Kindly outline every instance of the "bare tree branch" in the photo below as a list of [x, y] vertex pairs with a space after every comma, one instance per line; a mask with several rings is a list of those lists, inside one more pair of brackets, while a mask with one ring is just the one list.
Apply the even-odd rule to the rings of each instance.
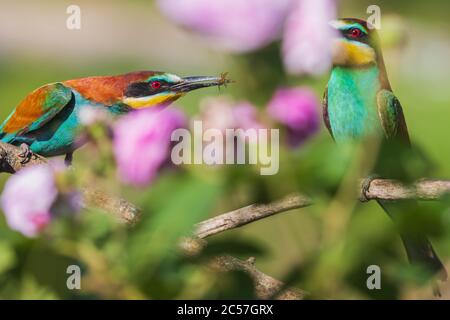
[[[299, 300], [303, 299], [306, 293], [300, 289], [294, 288], [286, 288], [284, 283], [258, 270], [255, 265], [255, 258], [250, 258], [244, 261], [228, 255], [220, 255], [222, 256], [215, 257], [209, 265], [212, 269], [221, 272], [238, 271], [242, 271], [250, 276], [254, 283], [256, 296], [260, 299], [268, 299], [274, 297], [281, 300]], [[196, 238], [185, 238], [181, 241], [180, 246], [184, 254], [188, 256], [194, 256], [200, 253], [207, 245], [207, 240]]]
[[[286, 211], [311, 205], [313, 200], [303, 194], [292, 194], [280, 200], [266, 204], [253, 204], [212, 218], [199, 223], [196, 227], [195, 237], [204, 238], [232, 229], [237, 228], [252, 222]], [[365, 189], [361, 187], [360, 201], [377, 200], [399, 200], [415, 198], [425, 200], [436, 200], [450, 193], [450, 180], [421, 180], [410, 186], [405, 185], [396, 180], [384, 179], [375, 179], [370, 182], [369, 187]], [[89, 188], [85, 188], [83, 192], [88, 206], [94, 206], [114, 214], [125, 222], [132, 223], [138, 219], [141, 210], [125, 200], [104, 194], [102, 191]], [[29, 165], [47, 163], [46, 158], [36, 155], [27, 164], [22, 164], [19, 155], [22, 151], [17, 147], [0, 141], [0, 172], [13, 173]]]
[[[198, 254], [206, 244], [205, 238], [232, 229], [237, 228], [261, 219], [290, 210], [310, 206], [313, 200], [303, 194], [292, 194], [280, 200], [266, 204], [253, 204], [206, 220], [196, 225], [195, 238], [184, 239], [181, 244], [184, 252], [190, 255]], [[427, 179], [421, 180], [410, 186], [405, 185], [398, 181], [387, 179], [373, 179], [368, 186], [360, 188], [360, 201], [379, 200], [400, 200], [409, 199], [436, 200], [450, 193], [450, 181], [442, 180], [431, 180]], [[280, 299], [302, 299], [305, 293], [297, 289], [284, 289], [284, 284], [256, 269], [253, 258], [245, 261], [229, 256], [220, 256], [215, 258], [211, 265], [214, 269], [223, 271], [240, 270], [246, 272], [253, 279], [257, 296], [263, 299], [275, 296]], [[112, 213], [121, 219], [129, 223], [135, 222], [139, 216], [140, 210], [125, 200], [109, 196], [98, 190], [86, 188], [83, 192], [87, 206], [95, 206]], [[21, 152], [20, 148], [0, 142], [0, 172], [13, 173], [29, 165], [47, 163], [46, 159], [37, 155], [27, 164], [22, 164], [19, 156]]]
[[306, 196], [299, 194], [291, 194], [280, 200], [266, 204], [254, 204], [217, 216], [199, 223], [196, 227], [195, 235], [199, 238], [203, 238], [220, 233], [224, 231], [240, 227], [252, 222], [280, 213], [293, 209], [305, 207], [311, 205], [312, 203], [311, 199]]
[[422, 179], [409, 186], [405, 185], [398, 181], [389, 179], [375, 179], [370, 182], [370, 184], [366, 191], [362, 187], [360, 197], [362, 201], [373, 200], [404, 200], [409, 199], [432, 200], [437, 200], [450, 193], [450, 181], [444, 180]]
[[[252, 222], [280, 213], [290, 210], [310, 206], [314, 202], [308, 197], [299, 193], [289, 195], [282, 199], [268, 204], [254, 204], [208, 219], [197, 224], [195, 234], [197, 237], [202, 239], [231, 229], [237, 228]], [[373, 179], [367, 189], [361, 187], [360, 196], [360, 201], [379, 200], [404, 200], [408, 199], [431, 200], [437, 200], [450, 193], [450, 181], [446, 180], [441, 180], [423, 179], [418, 181], [410, 186], [408, 186], [398, 181], [389, 179]]]
[[132, 225], [139, 221], [141, 214], [141, 209], [137, 207], [133, 204], [122, 198], [109, 195], [99, 190], [92, 188], [83, 188], [82, 191], [83, 197], [88, 207], [96, 207], [101, 209], [108, 213], [112, 213], [115, 217], [124, 222]]
[[19, 156], [23, 151], [18, 147], [0, 141], [0, 172], [13, 173], [18, 171], [27, 166], [37, 164], [43, 164], [47, 162], [45, 158], [35, 154], [29, 162], [24, 164], [20, 162], [24, 159]]
[[[186, 252], [193, 254], [200, 252], [207, 243], [203, 239], [209, 236], [242, 226], [267, 217], [290, 210], [310, 206], [313, 201], [306, 196], [299, 194], [292, 194], [282, 199], [268, 204], [255, 204], [226, 213], [201, 222], [197, 224], [195, 233], [196, 239], [184, 239], [183, 246]], [[360, 201], [377, 200], [399, 200], [415, 198], [426, 200], [436, 200], [450, 193], [450, 181], [434, 180], [420, 180], [411, 186], [407, 186], [395, 180], [383, 179], [373, 179], [367, 189], [361, 188]], [[246, 272], [253, 279], [257, 296], [262, 299], [271, 297], [284, 287], [283, 283], [257, 270], [254, 264], [254, 260], [243, 261], [230, 256], [221, 256], [216, 258], [213, 264], [217, 270], [225, 271], [238, 270]], [[301, 289], [289, 288], [276, 295], [278, 299], [298, 300], [303, 298], [305, 294]]]
[[284, 283], [267, 275], [256, 269], [254, 265], [255, 259], [251, 258], [245, 261], [229, 256], [221, 256], [214, 259], [211, 265], [213, 269], [224, 272], [233, 271], [242, 271], [248, 274], [252, 279], [254, 283], [256, 296], [260, 299], [268, 299], [274, 297], [281, 300], [300, 300], [304, 298], [306, 292], [295, 288], [290, 288], [284, 289]]
[[[106, 194], [99, 190], [90, 187], [82, 189], [83, 198], [88, 207], [96, 207], [114, 215], [121, 220], [127, 223], [135, 223], [138, 219], [140, 215], [140, 209], [127, 201], [123, 199]], [[28, 166], [48, 163], [47, 159], [36, 154], [26, 163], [22, 163], [23, 158], [19, 156], [22, 152], [20, 148], [10, 144], [0, 142], [0, 172], [4, 172], [12, 174]]]

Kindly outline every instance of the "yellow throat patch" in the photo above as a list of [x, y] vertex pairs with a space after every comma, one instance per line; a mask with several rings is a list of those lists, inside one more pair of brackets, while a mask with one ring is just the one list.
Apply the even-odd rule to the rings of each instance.
[[123, 99], [123, 102], [134, 109], [138, 109], [151, 107], [161, 105], [175, 101], [183, 95], [182, 93], [161, 93], [150, 96], [140, 97], [127, 97]]
[[355, 42], [338, 39], [333, 43], [333, 62], [335, 65], [348, 66], [363, 66], [371, 64], [376, 62], [376, 54], [374, 49], [367, 45], [361, 44]]

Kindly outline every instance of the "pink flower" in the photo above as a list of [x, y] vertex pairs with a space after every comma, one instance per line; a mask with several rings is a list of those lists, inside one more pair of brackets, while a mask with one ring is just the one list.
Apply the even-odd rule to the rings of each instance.
[[203, 128], [206, 129], [211, 128], [218, 129], [224, 132], [227, 129], [254, 129], [265, 128], [258, 118], [258, 113], [256, 107], [246, 101], [235, 102], [225, 97], [206, 98], [202, 103], [200, 117], [203, 122]]
[[[227, 97], [216, 97], [212, 98], [207, 98], [203, 100], [200, 108], [201, 112], [198, 118], [202, 123], [202, 127], [203, 131], [194, 129], [194, 134], [204, 142], [204, 151], [211, 142], [205, 135], [208, 131], [213, 130], [221, 134], [223, 138], [222, 142], [224, 148], [220, 157], [218, 154], [216, 160], [221, 161], [225, 163], [230, 151], [236, 158], [238, 145], [230, 145], [227, 141], [231, 138], [242, 145], [247, 144], [254, 145], [258, 145], [258, 133], [256, 130], [265, 128], [264, 124], [260, 121], [258, 111], [255, 106], [246, 101], [235, 102]], [[243, 129], [245, 132], [239, 129]]]
[[237, 127], [245, 130], [250, 129], [256, 129], [265, 128], [258, 118], [258, 113], [256, 108], [248, 102], [244, 101], [236, 104], [233, 109], [233, 115], [237, 123]]
[[286, 126], [288, 133], [288, 142], [291, 146], [296, 147], [303, 143], [306, 139], [314, 134], [319, 130], [320, 122], [318, 110], [319, 110], [319, 102], [313, 91], [307, 88], [283, 88], [277, 90], [268, 105], [268, 112], [270, 116], [282, 124]]
[[159, 0], [158, 3], [162, 12], [177, 23], [202, 35], [217, 47], [234, 52], [246, 52], [255, 50], [267, 45], [279, 37], [282, 29], [284, 19], [290, 6], [291, 0], [170, 0]]
[[114, 128], [114, 152], [118, 168], [118, 172], [121, 179], [124, 183], [136, 186], [144, 186], [152, 182], [158, 171], [166, 162], [170, 154], [171, 140], [171, 135], [174, 130], [180, 128], [185, 127], [186, 121], [184, 114], [179, 110], [172, 108], [162, 110], [158, 109], [147, 109], [133, 112], [121, 118]]
[[284, 64], [287, 71], [292, 74], [302, 74], [319, 75], [327, 71], [331, 65], [332, 51], [332, 41], [335, 36], [336, 31], [329, 26], [329, 22], [336, 18], [336, 0], [296, 0], [295, 5], [288, 17], [285, 26], [282, 47], [282, 52]]
[[48, 165], [29, 166], [13, 175], [6, 183], [0, 199], [0, 203], [6, 217], [6, 221], [11, 228], [29, 237], [34, 237], [48, 225], [52, 218], [51, 209], [57, 198], [58, 194], [57, 188], [55, 182], [54, 170]]

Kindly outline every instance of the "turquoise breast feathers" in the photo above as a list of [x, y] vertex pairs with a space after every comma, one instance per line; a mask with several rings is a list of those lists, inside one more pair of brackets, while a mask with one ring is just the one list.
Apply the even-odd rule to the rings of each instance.
[[380, 89], [379, 74], [379, 69], [375, 66], [358, 69], [351, 69], [343, 67], [334, 67], [328, 85], [328, 114], [331, 130], [336, 141], [345, 141], [359, 139], [365, 136], [383, 133], [377, 111], [376, 96]]

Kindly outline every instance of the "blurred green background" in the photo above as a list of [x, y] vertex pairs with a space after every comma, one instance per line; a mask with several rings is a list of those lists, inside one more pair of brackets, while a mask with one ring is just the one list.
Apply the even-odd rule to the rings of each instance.
[[[100, 214], [86, 215], [77, 223], [63, 221], [50, 236], [35, 240], [27, 240], [9, 230], [0, 216], [0, 298], [195, 298], [250, 297], [245, 276], [238, 274], [220, 278], [202, 267], [202, 259], [187, 261], [178, 255], [165, 254], [173, 249], [178, 235], [188, 232], [192, 224], [206, 217], [237, 208], [261, 199], [270, 200], [298, 190], [316, 195], [318, 200], [315, 206], [279, 215], [212, 238], [212, 248], [244, 258], [255, 254], [257, 268], [276, 278], [292, 280], [293, 284], [311, 293], [310, 298], [431, 298], [430, 289], [419, 280], [408, 282], [414, 273], [408, 266], [399, 240], [388, 217], [373, 203], [360, 205], [334, 196], [339, 187], [338, 181], [347, 167], [349, 155], [336, 151], [326, 130], [322, 128], [321, 133], [296, 152], [283, 151], [279, 175], [272, 177], [259, 177], [242, 168], [212, 175], [210, 181], [200, 180], [204, 168], [190, 170], [186, 173], [167, 173], [146, 191], [125, 190], [128, 197], [149, 209], [141, 224], [131, 230], [117, 225]], [[176, 103], [191, 115], [197, 114], [200, 101], [206, 96], [229, 95], [237, 99], [246, 99], [263, 108], [278, 85], [311, 85], [320, 97], [327, 82], [327, 75], [317, 79], [286, 77], [280, 70], [279, 48], [275, 44], [252, 56], [228, 55], [211, 49], [193, 35], [175, 26], [161, 15], [152, 1], [64, 1], [3, 0], [0, 13], [0, 118], [4, 119], [26, 94], [45, 83], [85, 76], [119, 74], [137, 70], [161, 70], [181, 75], [217, 75], [226, 70], [236, 82], [225, 90], [209, 89], [193, 93]], [[450, 73], [449, 0], [415, 1], [341, 0], [338, 16], [365, 18], [367, 5], [378, 4], [382, 10], [384, 56], [392, 87], [403, 106], [412, 141], [423, 149], [435, 165], [431, 177], [450, 178], [449, 120], [450, 116]], [[84, 291], [72, 292], [65, 290], [65, 266], [73, 262], [83, 265], [88, 275], [83, 280]], [[365, 290], [365, 266], [378, 263], [384, 272], [381, 293]], [[65, 29], [66, 7], [76, 3], [82, 8], [82, 30], [72, 31]], [[450, 249], [450, 232], [435, 235], [436, 249], [449, 267]], [[444, 230], [450, 230], [450, 211], [446, 207], [426, 204], [436, 210]], [[84, 148], [75, 157], [75, 166], [87, 166], [90, 149]], [[443, 288], [444, 298], [450, 298], [450, 285]], [[340, 226], [334, 235], [327, 234], [336, 223]], [[3, 173], [0, 177], [2, 185], [8, 176]]]

